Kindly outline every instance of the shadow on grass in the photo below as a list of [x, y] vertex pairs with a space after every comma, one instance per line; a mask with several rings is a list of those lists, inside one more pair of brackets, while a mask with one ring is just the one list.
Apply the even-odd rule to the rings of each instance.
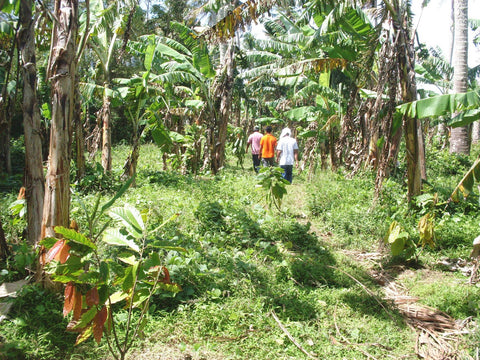
[[1, 341], [0, 350], [0, 359], [60, 359], [71, 352], [78, 334], [65, 332], [68, 321], [62, 314], [62, 302], [57, 294], [52, 293], [36, 285], [26, 285], [13, 300], [13, 305], [8, 316], [9, 320], [0, 324]]

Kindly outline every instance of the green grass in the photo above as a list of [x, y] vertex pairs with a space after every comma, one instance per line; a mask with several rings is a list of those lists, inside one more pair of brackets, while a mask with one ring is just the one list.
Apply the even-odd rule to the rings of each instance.
[[[154, 296], [149, 313], [149, 323], [128, 358], [149, 359], [162, 353], [165, 358], [224, 359], [294, 359], [306, 357], [289, 338], [271, 313], [275, 313], [281, 324], [306, 351], [321, 359], [365, 358], [365, 351], [377, 358], [394, 358], [415, 359], [415, 334], [391, 305], [385, 301], [382, 286], [371, 277], [371, 273], [399, 263], [408, 266], [401, 258], [393, 259], [381, 242], [392, 219], [399, 219], [413, 238], [418, 237], [416, 225], [423, 209], [409, 209], [406, 204], [403, 184], [393, 179], [385, 182], [382, 199], [373, 204], [373, 175], [367, 172], [348, 180], [340, 173], [320, 172], [308, 183], [305, 174], [294, 174], [294, 183], [288, 186], [281, 212], [268, 210], [261, 190], [257, 189], [254, 173], [229, 164], [219, 175], [194, 176], [162, 171], [160, 151], [154, 145], [144, 145], [141, 151], [135, 188], [131, 188], [116, 204], [130, 203], [140, 210], [152, 211], [153, 228], [179, 214], [148, 240], [155, 245], [173, 245], [185, 248], [186, 252], [166, 251], [161, 254], [173, 280], [184, 288], [176, 296], [160, 293]], [[418, 256], [417, 269], [411, 269], [413, 277], [397, 277], [423, 304], [435, 307], [459, 319], [471, 316], [478, 320], [478, 287], [467, 286], [465, 275], [445, 272], [436, 265], [441, 257], [467, 257], [472, 234], [477, 230], [479, 221], [473, 209], [461, 204], [451, 208], [447, 216], [438, 210], [437, 249], [425, 248]], [[91, 341], [73, 348], [75, 334], [63, 332], [67, 320], [61, 318], [61, 303], [57, 295], [38, 297], [36, 303], [28, 306], [16, 304], [9, 320], [0, 323], [1, 343], [0, 358], [13, 359], [109, 359], [105, 340], [98, 346]], [[87, 221], [80, 202], [90, 210], [97, 197], [104, 203], [114, 195], [128, 147], [118, 146], [114, 153], [114, 170], [110, 179], [93, 176], [88, 184], [78, 185], [72, 201], [72, 216], [85, 232]], [[440, 172], [441, 163], [429, 171], [438, 173], [436, 181], [447, 189], [453, 182], [449, 174]], [[354, 254], [379, 251], [383, 255], [380, 261], [363, 261]], [[3, 210], [1, 215], [8, 219], [7, 231], [16, 238], [21, 231], [20, 225], [12, 225], [13, 219]], [[26, 317], [46, 323], [54, 318], [57, 326], [50, 328], [23, 322]], [[474, 333], [467, 340], [472, 352], [478, 334]], [[9, 194], [1, 199], [2, 210], [12, 199]], [[105, 247], [105, 254], [113, 259], [117, 255]]]

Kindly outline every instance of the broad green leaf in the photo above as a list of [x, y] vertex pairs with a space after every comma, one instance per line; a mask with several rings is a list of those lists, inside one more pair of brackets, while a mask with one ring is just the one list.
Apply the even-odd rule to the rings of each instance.
[[108, 298], [109, 290], [108, 286], [104, 285], [102, 285], [98, 287], [98, 291], [100, 304], [105, 304]]
[[190, 107], [188, 108], [193, 108], [197, 110], [198, 110], [202, 109], [205, 105], [205, 102], [202, 100], [186, 100], [185, 102], [185, 106]]
[[62, 283], [75, 282], [79, 283], [78, 279], [78, 276], [70, 275], [57, 275], [53, 274], [52, 277], [54, 281]]
[[96, 306], [93, 306], [84, 313], [83, 313], [78, 322], [73, 328], [74, 329], [81, 329], [87, 326], [93, 319], [97, 313], [98, 312]]
[[132, 267], [128, 267], [125, 271], [125, 275], [122, 281], [121, 285], [124, 292], [129, 292], [132, 288], [134, 285], [134, 276], [135, 274], [133, 270], [133, 265]]
[[480, 109], [472, 109], [474, 110], [470, 110], [460, 113], [447, 123], [448, 126], [455, 127], [459, 127], [463, 126], [468, 125], [479, 119], [480, 119]]
[[121, 255], [117, 257], [119, 260], [129, 265], [134, 265], [138, 263], [138, 262], [135, 256], [133, 255], [127, 256], [123, 255]]
[[305, 106], [301, 107], [295, 108], [284, 113], [285, 116], [289, 119], [293, 121], [302, 121], [307, 119], [307, 117], [311, 116], [315, 110], [316, 109], [312, 106]]
[[104, 262], [106, 261], [101, 261], [99, 268], [99, 281], [102, 282], [106, 282], [108, 279], [109, 272], [109, 268], [108, 263]]
[[92, 249], [96, 250], [97, 246], [87, 238], [87, 237], [73, 229], [68, 229], [64, 227], [60, 226], [56, 226], [54, 229], [56, 233], [58, 233], [62, 235], [67, 239], [74, 242], [84, 245]]
[[454, 190], [450, 196], [450, 199], [456, 202], [459, 201], [459, 193], [460, 191], [465, 199], [472, 191], [473, 193], [474, 180], [480, 178], [480, 158], [477, 158], [471, 168], [467, 172]]
[[391, 245], [391, 249], [392, 255], [396, 256], [400, 254], [404, 250], [406, 242], [408, 239], [408, 233], [405, 232], [401, 226], [397, 221], [393, 221], [390, 226], [386, 236], [385, 241]]
[[403, 238], [398, 238], [394, 240], [391, 244], [391, 251], [393, 256], [397, 256], [401, 254], [405, 247], [405, 238], [401, 237]]
[[40, 244], [43, 245], [46, 249], [50, 249], [58, 240], [57, 238], [50, 237], [46, 237], [40, 241]]
[[128, 189], [134, 180], [136, 176], [133, 176], [127, 180], [122, 186], [112, 199], [102, 206], [101, 211], [103, 213], [113, 205], [115, 201], [123, 195]]
[[135, 238], [141, 238], [145, 230], [145, 226], [140, 213], [136, 208], [126, 203], [123, 208], [114, 208], [110, 210], [109, 214], [114, 220], [119, 221], [124, 225], [129, 233]]
[[122, 291], [117, 291], [119, 292], [116, 292], [110, 296], [110, 300], [111, 304], [114, 304], [119, 302], [127, 298], [128, 296], [128, 294]]
[[91, 284], [97, 284], [99, 281], [100, 277], [100, 273], [97, 271], [90, 270], [85, 272], [78, 277], [78, 281], [81, 282]]
[[157, 128], [152, 129], [151, 133], [154, 140], [157, 145], [162, 148], [163, 151], [167, 151], [169, 147], [169, 146], [173, 144], [173, 142], [167, 130], [163, 128], [155, 127]]
[[133, 306], [134, 307], [138, 308], [143, 303], [147, 300], [148, 300], [150, 293], [149, 289], [143, 288], [145, 289], [140, 289], [137, 291], [136, 292], [134, 297]]
[[480, 107], [480, 95], [475, 91], [471, 91], [466, 93], [450, 94], [441, 95], [415, 101], [397, 106], [397, 110], [410, 117], [423, 118], [437, 116], [474, 109]]
[[151, 69], [155, 51], [155, 45], [153, 40], [153, 35], [149, 37], [149, 42], [145, 51], [144, 66], [147, 71], [150, 71]]
[[93, 325], [86, 328], [84, 329], [77, 337], [75, 345], [78, 345], [83, 342], [87, 340], [93, 333]]
[[119, 229], [115, 229], [112, 228], [105, 230], [102, 240], [106, 243], [111, 245], [124, 246], [128, 247], [138, 253], [140, 252], [140, 248], [138, 246], [134, 241], [129, 239], [124, 235], [121, 233]]

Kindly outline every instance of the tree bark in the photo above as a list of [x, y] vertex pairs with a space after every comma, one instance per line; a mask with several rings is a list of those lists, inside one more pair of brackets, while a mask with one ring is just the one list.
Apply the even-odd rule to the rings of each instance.
[[9, 254], [8, 246], [6, 240], [3, 228], [1, 218], [0, 220], [0, 260], [5, 260]]
[[82, 115], [81, 106], [81, 98], [79, 90], [79, 78], [77, 75], [75, 78], [76, 85], [75, 88], [75, 109], [74, 116], [75, 136], [76, 170], [76, 179], [78, 180], [82, 179], [85, 175], [86, 170], [85, 151], [85, 141], [82, 120], [81, 113]]
[[9, 59], [5, 68], [6, 77], [5, 77], [0, 98], [0, 172], [4, 171], [8, 174], [12, 174], [11, 154], [10, 150], [11, 128], [11, 122], [12, 116], [8, 115], [11, 101], [7, 90], [7, 86], [10, 80], [11, 71], [16, 47], [14, 40], [8, 53]]
[[224, 166], [225, 160], [225, 149], [226, 145], [228, 124], [231, 111], [233, 87], [234, 52], [233, 45], [231, 42], [225, 54], [225, 63], [215, 93], [215, 98], [220, 100], [215, 100], [214, 119], [215, 127], [212, 132], [212, 141], [210, 145], [210, 148], [212, 152], [211, 159], [211, 169], [214, 174], [218, 172], [220, 168]]
[[52, 87], [52, 113], [49, 154], [42, 228], [44, 235], [54, 237], [55, 235], [54, 226], [68, 226], [69, 222], [70, 190], [70, 163], [71, 129], [75, 104], [74, 99], [74, 89], [76, 69], [75, 61], [78, 13], [78, 0], [55, 0], [55, 6], [54, 15], [57, 20], [54, 24], [52, 39], [52, 47], [49, 60], [48, 74]]
[[[454, 73], [453, 77], [454, 87], [453, 89], [454, 93], [464, 93], [467, 91], [468, 83], [468, 13], [468, 0], [454, 0], [454, 16], [455, 20], [454, 41]], [[469, 155], [470, 151], [469, 130], [469, 126], [464, 126], [460, 127], [452, 128], [451, 132], [450, 147], [450, 153], [463, 154]]]
[[36, 88], [37, 84], [36, 68], [34, 22], [32, 11], [33, 5], [33, 0], [21, 0], [20, 5], [20, 16], [21, 28], [18, 34], [18, 48], [20, 52], [23, 78], [23, 114], [25, 145], [25, 179], [27, 210], [27, 241], [31, 244], [37, 246], [41, 238], [41, 231], [44, 196], [44, 179], [42, 159], [41, 120], [37, 98]]
[[480, 141], [480, 121], [476, 120], [472, 125], [472, 144], [478, 144]]
[[[415, 55], [413, 45], [407, 26], [408, 21], [405, 17], [409, 15], [403, 13], [398, 3], [396, 3], [396, 13], [394, 17], [394, 27], [398, 36], [398, 59], [402, 102], [411, 102], [416, 100], [415, 63]], [[403, 119], [405, 134], [407, 165], [407, 171], [408, 191], [407, 196], [410, 202], [414, 196], [421, 194], [421, 171], [420, 164], [422, 160], [420, 156], [418, 134], [418, 120], [405, 115]]]
[[101, 114], [101, 120], [103, 125], [102, 148], [102, 166], [105, 173], [110, 172], [112, 168], [111, 142], [111, 120], [110, 99], [108, 95], [109, 85], [107, 81], [104, 85], [104, 89], [103, 102]]

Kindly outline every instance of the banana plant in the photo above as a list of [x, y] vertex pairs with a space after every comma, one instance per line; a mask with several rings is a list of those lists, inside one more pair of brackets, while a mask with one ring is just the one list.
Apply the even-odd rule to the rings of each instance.
[[[104, 2], [97, 0], [89, 0], [90, 11], [82, 14], [81, 21], [82, 29], [88, 39], [87, 46], [96, 56], [100, 65], [100, 73], [96, 75], [99, 77], [102, 100], [102, 107], [97, 124], [101, 124], [102, 132], [102, 136], [97, 138], [102, 140], [102, 165], [105, 172], [109, 172], [112, 166], [111, 147], [111, 97], [112, 93], [111, 89], [113, 59], [120, 46], [117, 40], [118, 36], [122, 31], [122, 28], [125, 27], [124, 18], [122, 14], [125, 10], [121, 2], [115, 2], [107, 7], [104, 6]], [[99, 144], [94, 144], [91, 156], [93, 156]], [[85, 28], [88, 22], [92, 24], [89, 30]], [[86, 14], [90, 14], [90, 18], [87, 22]], [[95, 131], [100, 131], [99, 128]]]

